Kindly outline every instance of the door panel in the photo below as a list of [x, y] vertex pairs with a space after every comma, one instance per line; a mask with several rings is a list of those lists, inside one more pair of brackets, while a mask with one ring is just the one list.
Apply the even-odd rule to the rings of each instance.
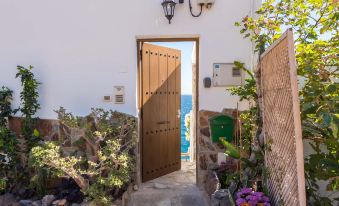
[[181, 51], [149, 44], [144, 44], [142, 50], [142, 100], [143, 104], [142, 109], [142, 181], [147, 181], [172, 172], [180, 169], [180, 116], [178, 115], [180, 110], [180, 98], [181, 94], [180, 90], [181, 56]]

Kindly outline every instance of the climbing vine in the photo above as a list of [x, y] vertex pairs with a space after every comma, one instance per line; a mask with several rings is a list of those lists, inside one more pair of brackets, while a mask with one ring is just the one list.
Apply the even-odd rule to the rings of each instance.
[[[265, 168], [264, 155], [265, 147], [262, 135], [261, 134], [261, 129], [262, 121], [259, 109], [259, 102], [256, 84], [256, 80], [253, 74], [249, 70], [245, 68], [243, 63], [236, 61], [234, 63], [236, 67], [242, 70], [248, 74], [249, 78], [245, 79], [245, 83], [241, 86], [233, 87], [229, 89], [231, 95], [235, 95], [239, 97], [241, 101], [247, 100], [250, 104], [249, 109], [241, 113], [239, 117], [242, 127], [241, 145], [237, 145], [233, 150], [237, 150], [241, 152], [232, 156], [241, 160], [242, 167], [242, 171], [240, 171], [238, 188], [241, 187], [256, 187], [255, 190], [262, 190], [266, 193], [268, 193], [266, 188], [263, 182], [267, 172]], [[225, 142], [223, 143], [227, 149], [226, 152], [230, 154], [233, 152], [227, 150], [232, 149], [232, 145], [230, 145]]]

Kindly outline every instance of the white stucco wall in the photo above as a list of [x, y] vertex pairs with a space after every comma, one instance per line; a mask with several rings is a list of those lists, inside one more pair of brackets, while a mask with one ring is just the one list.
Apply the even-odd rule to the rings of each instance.
[[[42, 118], [55, 118], [54, 109], [63, 106], [78, 115], [86, 115], [91, 107], [101, 107], [109, 109], [114, 109], [136, 115], [136, 80], [137, 76], [136, 41], [136, 35], [200, 35], [200, 78], [199, 82], [200, 92], [200, 109], [206, 109], [218, 111], [225, 107], [235, 108], [238, 98], [228, 96], [225, 88], [217, 88], [203, 89], [202, 78], [212, 76], [212, 66], [214, 62], [232, 62], [236, 60], [244, 61], [248, 66], [251, 62], [251, 44], [239, 34], [239, 28], [234, 27], [234, 22], [251, 13], [252, 0], [217, 0], [211, 10], [205, 10], [200, 18], [192, 18], [188, 9], [188, 0], [182, 5], [177, 5], [176, 14], [170, 26], [165, 18], [160, 4], [162, 0], [48, 0], [0, 0], [0, 86], [5, 85], [15, 91], [14, 106], [18, 105], [20, 86], [19, 79], [15, 80], [16, 65], [34, 65], [36, 77], [42, 84], [40, 88], [40, 100], [42, 107], [38, 114]], [[102, 96], [112, 94], [114, 85], [122, 85], [126, 87], [126, 104], [118, 105], [102, 102]], [[260, 0], [254, 0], [257, 5]]]

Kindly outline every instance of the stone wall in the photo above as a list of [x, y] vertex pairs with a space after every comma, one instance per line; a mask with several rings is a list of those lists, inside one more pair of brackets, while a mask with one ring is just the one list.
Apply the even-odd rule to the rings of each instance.
[[[89, 160], [95, 161], [97, 157], [97, 143], [93, 141], [86, 137], [86, 133], [85, 129], [77, 128], [71, 128], [57, 120], [43, 119], [38, 119], [34, 126], [39, 132], [41, 139], [48, 141], [54, 141], [59, 142], [63, 153], [67, 155], [86, 156]], [[14, 117], [9, 118], [9, 129], [17, 135], [19, 143], [19, 147], [18, 152], [19, 156], [22, 166], [26, 166], [27, 162], [27, 154], [23, 151], [27, 151], [25, 150], [26, 144], [25, 140], [21, 136], [21, 126], [22, 118]], [[89, 121], [87, 117], [85, 121]], [[92, 122], [88, 122], [89, 125]], [[135, 177], [132, 178], [135, 179]]]
[[[42, 138], [46, 140], [51, 140], [55, 141], [59, 140], [60, 134], [60, 128], [59, 130], [60, 125], [58, 120], [51, 120], [43, 119], [39, 119], [36, 124], [35, 127], [39, 132]], [[21, 132], [21, 118], [17, 117], [11, 117], [9, 120], [9, 127], [11, 130], [11, 131], [15, 132], [17, 136], [20, 136]]]
[[[223, 114], [228, 115], [234, 118], [234, 121], [236, 121], [236, 110], [232, 109], [225, 109], [221, 112], [216, 112], [205, 110], [199, 111], [199, 116], [198, 125], [199, 129], [197, 139], [197, 185], [202, 188], [208, 191], [212, 189], [207, 187], [213, 187], [209, 181], [214, 181], [213, 178], [211, 180], [211, 172], [218, 167], [218, 153], [224, 153], [225, 149], [223, 145], [219, 143], [213, 143], [211, 139], [211, 134], [208, 120], [212, 117], [218, 115]], [[215, 185], [215, 189], [217, 189], [217, 185]]]

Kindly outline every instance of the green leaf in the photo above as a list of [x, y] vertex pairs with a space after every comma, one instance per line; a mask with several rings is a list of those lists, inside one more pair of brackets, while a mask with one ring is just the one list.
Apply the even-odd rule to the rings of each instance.
[[240, 158], [240, 154], [237, 148], [237, 147], [232, 144], [228, 142], [223, 138], [221, 136], [220, 140], [222, 144], [226, 147], [225, 154], [232, 157], [236, 159], [239, 159]]
[[35, 137], [40, 137], [40, 132], [36, 129], [34, 129], [33, 134]]
[[332, 84], [328, 86], [326, 90], [328, 94], [329, 93], [335, 93], [337, 91], [337, 87], [333, 84]]
[[325, 112], [322, 116], [323, 122], [325, 125], [326, 126], [328, 127], [331, 123], [331, 118], [330, 114], [326, 113]]
[[333, 121], [330, 125], [331, 130], [332, 128], [332, 133], [335, 138], [338, 138], [338, 125], [334, 122]]

